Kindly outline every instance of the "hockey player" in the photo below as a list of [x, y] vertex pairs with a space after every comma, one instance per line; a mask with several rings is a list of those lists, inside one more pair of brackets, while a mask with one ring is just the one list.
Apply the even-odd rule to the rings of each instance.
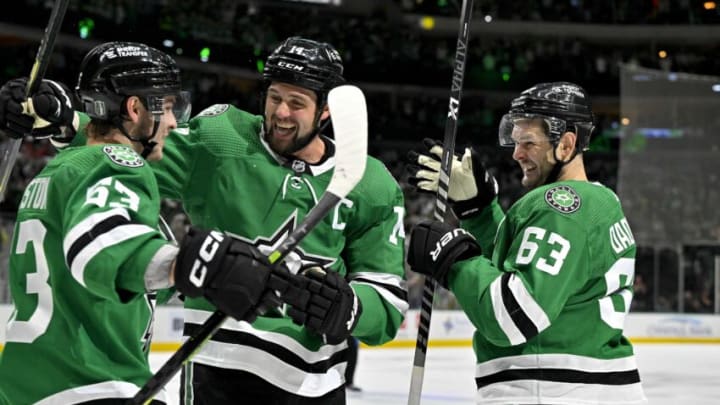
[[[351, 335], [368, 345], [380, 345], [394, 338], [408, 307], [404, 277], [404, 202], [401, 189], [381, 162], [369, 156], [364, 178], [302, 242], [286, 259], [287, 266], [343, 293], [328, 301], [316, 294], [310, 301], [320, 304], [312, 308], [279, 307], [250, 323], [228, 320], [183, 369], [181, 389], [182, 404], [207, 404], [230, 403], [261, 404], [340, 405], [345, 403], [344, 375], [348, 351], [346, 340]], [[316, 203], [328, 185], [335, 164], [334, 143], [324, 132], [331, 114], [326, 103], [329, 90], [344, 82], [342, 58], [331, 45], [294, 36], [284, 41], [268, 58], [263, 72], [262, 117], [224, 104], [210, 106], [191, 120], [188, 126], [178, 128], [165, 139], [164, 158], [151, 164], [158, 181], [161, 196], [181, 200], [192, 224], [225, 231], [268, 254], [293, 230]], [[185, 299], [185, 337], [192, 336], [216, 308], [204, 299]], [[79, 135], [72, 143], [82, 142]]]
[[[142, 154], [152, 161], [162, 157], [164, 139], [189, 113], [189, 105], [181, 90], [180, 73], [174, 61], [164, 53], [138, 43], [109, 43], [93, 48], [83, 60], [77, 89], [91, 120], [87, 127], [87, 146], [67, 148], [54, 159], [29, 183], [20, 202], [11, 250], [9, 281], [15, 309], [6, 330], [6, 344], [0, 360], [0, 404], [121, 404], [134, 395], [152, 374], [147, 360], [154, 305], [151, 292], [173, 286], [189, 297], [204, 297], [235, 318], [253, 320], [257, 308], [268, 304], [265, 285], [270, 273], [255, 248], [220, 233], [193, 229], [179, 250], [158, 231], [160, 200], [156, 178]], [[0, 123], [7, 134], [18, 137], [30, 133], [35, 123], [36, 135], [60, 133], [60, 126], [71, 127], [72, 105], [67, 89], [57, 83], [45, 80], [30, 100], [25, 100], [25, 78], [8, 82], [0, 91]], [[166, 394], [162, 391], [152, 403], [166, 404]], [[25, 103], [31, 115], [22, 114]], [[48, 120], [37, 120], [32, 111]], [[198, 272], [195, 263], [203, 265]]]
[[[407, 308], [403, 263], [404, 257], [403, 196], [400, 188], [382, 163], [369, 157], [365, 174], [358, 185], [303, 241], [287, 262], [293, 272], [313, 266], [321, 266], [327, 283], [336, 285], [346, 294], [312, 316], [295, 310], [271, 312], [252, 323], [228, 322], [194, 357], [183, 373], [182, 401], [186, 404], [235, 403], [240, 398], [246, 404], [345, 404], [343, 377], [347, 359], [346, 337], [352, 335], [369, 345], [379, 345], [394, 338]], [[193, 224], [229, 231], [267, 253], [282, 240], [316, 203], [328, 184], [335, 162], [333, 141], [322, 133], [330, 115], [327, 105], [327, 93], [334, 87], [344, 82], [341, 57], [330, 44], [294, 37], [286, 40], [268, 57], [264, 71], [263, 118], [227, 105], [215, 105], [202, 112], [191, 121], [188, 130], [181, 128], [168, 138], [166, 158], [155, 166], [162, 194], [182, 200]], [[212, 307], [202, 300], [185, 300], [185, 336], [191, 336], [211, 313]], [[319, 325], [308, 322], [314, 316], [325, 320]]]
[[[593, 128], [593, 117], [588, 96], [582, 88], [572, 83], [539, 83], [512, 101], [510, 112], [502, 117], [499, 129], [500, 145], [514, 147], [513, 157], [523, 171], [522, 185], [531, 190], [516, 202], [503, 217], [495, 197], [494, 183], [472, 151], [468, 150], [462, 160], [456, 159], [450, 182], [450, 195], [462, 227], [456, 229], [442, 222], [432, 221], [420, 223], [413, 229], [409, 244], [408, 261], [412, 269], [435, 279], [454, 293], [463, 309], [476, 327], [473, 342], [477, 363], [476, 370], [477, 402], [484, 404], [637, 404], [645, 402], [631, 342], [623, 335], [623, 324], [631, 303], [636, 247], [618, 198], [609, 188], [587, 179], [582, 153], [587, 147]], [[437, 156], [442, 148], [436, 148], [431, 154], [413, 154], [419, 168], [415, 173], [415, 185], [427, 191], [437, 190]]]

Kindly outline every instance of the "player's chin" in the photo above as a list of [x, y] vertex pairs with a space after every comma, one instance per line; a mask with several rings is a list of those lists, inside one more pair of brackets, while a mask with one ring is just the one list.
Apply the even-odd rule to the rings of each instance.
[[525, 174], [521, 180], [521, 184], [527, 189], [533, 189], [539, 186], [540, 184], [540, 178], [537, 176]]
[[280, 137], [270, 136], [269, 143], [273, 151], [279, 154], [284, 154], [292, 149], [294, 142], [294, 137], [287, 139], [284, 137]]

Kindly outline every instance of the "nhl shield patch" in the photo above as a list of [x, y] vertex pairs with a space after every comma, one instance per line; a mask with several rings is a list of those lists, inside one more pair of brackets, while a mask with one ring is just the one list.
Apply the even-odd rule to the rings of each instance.
[[110, 160], [119, 165], [129, 167], [140, 167], [144, 165], [144, 159], [128, 146], [120, 145], [107, 145], [103, 147], [103, 151], [110, 159]]
[[581, 199], [575, 190], [571, 187], [564, 185], [556, 186], [549, 189], [545, 192], [545, 201], [553, 208], [563, 213], [571, 213], [577, 211], [581, 205]]

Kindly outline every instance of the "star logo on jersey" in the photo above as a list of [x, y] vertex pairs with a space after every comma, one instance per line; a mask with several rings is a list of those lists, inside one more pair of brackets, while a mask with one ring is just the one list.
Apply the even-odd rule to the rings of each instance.
[[227, 104], [216, 104], [209, 107], [208, 107], [202, 111], [196, 116], [200, 117], [207, 117], [220, 115], [229, 109], [229, 105]]
[[[258, 237], [252, 240], [236, 235], [231, 235], [234, 237], [252, 244], [265, 255], [269, 255], [277, 249], [293, 231], [297, 225], [297, 211], [296, 209], [270, 237]], [[292, 273], [296, 273], [304, 266], [310, 264], [317, 264], [323, 268], [327, 268], [335, 262], [335, 258], [309, 254], [305, 252], [302, 248], [297, 247], [285, 257], [284, 262]]]
[[581, 199], [574, 189], [565, 185], [557, 186], [548, 189], [545, 193], [545, 201], [553, 208], [563, 213], [571, 213], [577, 211], [581, 205]]
[[128, 146], [120, 145], [107, 145], [103, 147], [103, 152], [115, 163], [122, 166], [131, 167], [140, 167], [144, 165], [144, 159]]

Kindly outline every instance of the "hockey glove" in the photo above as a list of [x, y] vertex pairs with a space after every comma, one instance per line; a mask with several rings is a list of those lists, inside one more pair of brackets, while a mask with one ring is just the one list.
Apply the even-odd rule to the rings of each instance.
[[[236, 319], [251, 322], [266, 309], [278, 305], [279, 301], [269, 283], [272, 271], [266, 257], [259, 252], [254, 246], [217, 231], [209, 231], [192, 227], [185, 237], [177, 257], [175, 269], [175, 285], [178, 291], [190, 298], [203, 296], [224, 313]], [[282, 267], [283, 272], [288, 270]]]
[[[498, 187], [497, 182], [480, 160], [477, 152], [471, 148], [466, 148], [461, 158], [453, 154], [451, 174], [448, 195], [454, 211], [458, 218], [465, 219], [478, 213], [484, 208], [489, 205], [498, 193]], [[437, 193], [440, 174], [441, 162], [443, 151], [443, 145], [438, 141], [426, 138], [423, 142], [428, 151], [424, 155], [413, 151], [408, 152], [408, 159], [412, 165], [409, 168], [411, 177], [407, 180], [420, 191]]]
[[412, 229], [409, 242], [408, 255], [408, 263], [412, 271], [431, 277], [440, 283], [443, 287], [448, 288], [448, 272], [455, 262], [480, 255], [481, 250], [474, 237], [462, 228], [454, 228], [450, 225], [443, 222], [426, 220], [419, 223]]
[[310, 292], [309, 302], [303, 307], [288, 306], [288, 314], [296, 324], [303, 325], [308, 329], [322, 336], [324, 343], [336, 345], [346, 340], [351, 334], [357, 323], [362, 312], [362, 304], [344, 277], [335, 271], [325, 270], [318, 266], [312, 266], [303, 270], [300, 274], [305, 280], [306, 290]]
[[42, 80], [37, 92], [29, 99], [25, 100], [26, 77], [8, 81], [0, 90], [0, 129], [5, 130], [6, 134], [14, 138], [21, 138], [26, 135], [31, 135], [37, 139], [50, 137], [54, 144], [59, 142], [59, 146], [66, 146], [72, 139], [76, 131], [74, 123], [75, 114], [73, 108], [73, 103], [70, 91], [63, 84], [49, 80]]

